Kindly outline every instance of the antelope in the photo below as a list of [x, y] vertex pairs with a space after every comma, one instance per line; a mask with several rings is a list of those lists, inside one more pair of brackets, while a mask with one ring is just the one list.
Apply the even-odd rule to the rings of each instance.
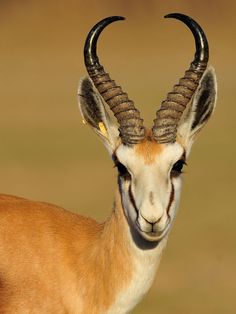
[[[114, 16], [103, 19], [92, 28], [87, 37], [84, 48], [84, 59], [89, 78], [83, 78], [80, 83], [78, 95], [80, 109], [84, 122], [89, 125], [104, 143], [118, 171], [118, 184], [112, 213], [102, 225], [90, 218], [84, 217], [47, 203], [33, 201], [18, 197], [0, 194], [0, 313], [13, 314], [36, 314], [40, 313], [63, 314], [120, 314], [130, 312], [151, 287], [176, 214], [180, 196], [182, 170], [196, 136], [212, 115], [216, 100], [216, 79], [214, 69], [208, 66], [209, 52], [207, 39], [202, 29], [192, 18], [177, 12], [165, 16], [182, 21], [191, 31], [195, 40], [196, 50], [194, 58], [184, 75], [162, 103], [156, 114], [152, 129], [145, 128], [139, 111], [135, 108], [134, 104], [103, 68], [97, 55], [97, 41], [104, 28], [115, 21], [124, 20], [119, 16]], [[111, 120], [111, 110], [117, 119], [117, 123]]]

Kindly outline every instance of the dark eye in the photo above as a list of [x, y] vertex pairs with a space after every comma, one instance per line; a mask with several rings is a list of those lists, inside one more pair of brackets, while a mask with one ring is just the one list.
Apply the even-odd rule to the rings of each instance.
[[171, 170], [171, 175], [173, 176], [177, 176], [181, 174], [182, 172], [183, 166], [187, 163], [183, 160], [181, 159], [177, 161], [173, 166]]
[[117, 162], [115, 166], [117, 167], [119, 174], [119, 175], [125, 179], [129, 179], [130, 181], [131, 177], [131, 176], [127, 169], [122, 163], [118, 162]]

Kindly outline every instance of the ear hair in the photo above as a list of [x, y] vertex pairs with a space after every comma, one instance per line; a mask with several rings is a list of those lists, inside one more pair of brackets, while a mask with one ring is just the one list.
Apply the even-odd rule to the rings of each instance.
[[203, 78], [202, 77], [198, 91], [197, 91], [193, 101], [192, 110], [195, 111], [195, 116], [194, 114], [191, 128], [192, 132], [195, 129], [200, 127], [206, 123], [209, 118], [212, 114], [215, 108], [216, 99], [217, 95], [217, 85], [216, 81], [215, 70], [211, 67], [209, 67], [206, 71]]
[[79, 90], [79, 106], [80, 110], [85, 122], [89, 124], [90, 126], [99, 130], [99, 123], [100, 123], [105, 119], [103, 118], [108, 118], [105, 112], [104, 106], [103, 106], [101, 97], [96, 93], [95, 93], [93, 85], [90, 79], [86, 77], [80, 81]]
[[178, 130], [178, 136], [179, 136], [188, 153], [190, 149], [193, 142], [195, 138], [198, 133], [208, 121], [214, 111], [217, 95], [217, 85], [215, 72], [213, 67], [209, 67], [203, 75], [198, 88], [191, 102], [187, 111], [179, 125]]
[[81, 79], [78, 92], [79, 100], [79, 107], [84, 123], [88, 123], [91, 128], [96, 132], [103, 141], [108, 149], [111, 154], [114, 148], [115, 148], [117, 140], [119, 137], [118, 127], [112, 122], [110, 117], [105, 108], [102, 98], [93, 85], [92, 81], [88, 77]]

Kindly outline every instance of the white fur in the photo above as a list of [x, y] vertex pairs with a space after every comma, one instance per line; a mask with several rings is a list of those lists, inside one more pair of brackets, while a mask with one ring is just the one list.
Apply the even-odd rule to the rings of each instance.
[[[167, 241], [167, 235], [156, 248], [152, 250], [148, 251], [144, 251], [139, 249], [133, 244], [134, 264], [134, 275], [126, 288], [119, 293], [117, 297], [115, 302], [106, 314], [125, 314], [130, 312], [139, 302], [148, 291], [153, 283], [156, 273], [158, 267], [160, 262], [163, 250], [165, 248]], [[129, 240], [132, 242], [132, 239]]]
[[[175, 214], [174, 212], [178, 203], [174, 196], [171, 212], [170, 210], [169, 214], [171, 217], [171, 221], [169, 221], [167, 210], [171, 192], [171, 184], [170, 172], [173, 165], [176, 161], [180, 159], [183, 154], [183, 148], [177, 143], [166, 146], [163, 152], [156, 155], [156, 159], [151, 165], [145, 164], [144, 160], [137, 155], [133, 149], [122, 145], [119, 147], [116, 153], [118, 158], [127, 168], [134, 179], [132, 180], [131, 187], [132, 191], [139, 214], [138, 220], [141, 228], [144, 230], [149, 227], [145, 219], [151, 222], [160, 221], [156, 224], [157, 238], [159, 232], [161, 235], [169, 223], [169, 226]], [[127, 215], [135, 226], [137, 215], [129, 196], [129, 187], [124, 181], [122, 192], [123, 204]], [[174, 185], [176, 195], [180, 195], [181, 183], [180, 177], [172, 180]], [[149, 195], [151, 191], [153, 195], [153, 203], [150, 203]]]
[[[157, 155], [154, 163], [150, 165], [145, 164], [143, 160], [138, 157], [132, 149], [126, 146], [120, 146], [117, 151], [117, 156], [122, 163], [126, 165], [132, 175], [137, 181], [140, 180], [139, 184], [136, 182], [137, 186], [134, 186], [134, 193], [138, 208], [141, 213], [150, 219], [155, 215], [162, 218], [159, 223], [161, 231], [165, 228], [167, 221], [167, 216], [166, 209], [170, 196], [169, 191], [167, 194], [166, 178], [170, 178], [169, 174], [171, 167], [183, 154], [183, 148], [176, 143], [165, 148], [165, 152]], [[126, 288], [121, 291], [117, 296], [115, 302], [108, 311], [107, 314], [122, 314], [129, 313], [133, 308], [142, 298], [150, 288], [153, 282], [162, 254], [164, 248], [165, 248], [170, 228], [155, 248], [146, 250], [139, 249], [134, 242], [128, 229], [127, 233], [128, 241], [127, 245], [131, 245], [132, 254], [134, 261], [134, 273], [131, 280]], [[134, 225], [137, 214], [132, 205], [128, 193], [128, 182], [123, 182], [123, 205], [127, 215]], [[172, 222], [174, 218], [177, 206], [178, 206], [181, 187], [181, 179], [177, 178], [172, 180], [174, 186], [175, 192], [174, 200], [169, 211]], [[147, 200], [150, 189], [156, 194], [154, 206], [150, 206], [150, 204]], [[168, 181], [167, 185], [172, 184]]]

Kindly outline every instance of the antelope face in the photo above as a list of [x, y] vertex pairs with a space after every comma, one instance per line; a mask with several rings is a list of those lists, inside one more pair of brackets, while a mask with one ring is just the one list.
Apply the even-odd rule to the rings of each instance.
[[[118, 170], [119, 188], [125, 214], [131, 228], [135, 230], [146, 241], [156, 242], [162, 239], [168, 232], [175, 215], [179, 200], [181, 185], [181, 172], [196, 136], [209, 119], [214, 109], [216, 98], [216, 80], [213, 68], [207, 68], [207, 64], [209, 55], [207, 39], [202, 29], [194, 20], [182, 14], [175, 13], [167, 16], [179, 19], [187, 25], [194, 35], [196, 47], [195, 57], [185, 75], [167, 96], [156, 113], [152, 129], [148, 130], [144, 127], [139, 111], [135, 108], [134, 104], [122, 90], [110, 77], [100, 64], [96, 51], [97, 40], [103, 29], [109, 24], [124, 18], [115, 16], [104, 19], [93, 27], [86, 40], [84, 50], [85, 64], [90, 78], [82, 79], [79, 89], [79, 105], [84, 121], [89, 124], [102, 140], [107, 148]], [[111, 109], [117, 119], [118, 125], [114, 124], [110, 118], [107, 106]]]
[[182, 168], [185, 162], [185, 153], [183, 148], [179, 143], [169, 144], [159, 144], [154, 141], [148, 140], [142, 143], [137, 144], [133, 147], [129, 147], [121, 144], [116, 151], [115, 160], [119, 175], [119, 182], [123, 205], [127, 217], [130, 223], [143, 238], [150, 241], [159, 241], [162, 237], [166, 235], [174, 218], [176, 209], [178, 205], [181, 185], [181, 176]]

